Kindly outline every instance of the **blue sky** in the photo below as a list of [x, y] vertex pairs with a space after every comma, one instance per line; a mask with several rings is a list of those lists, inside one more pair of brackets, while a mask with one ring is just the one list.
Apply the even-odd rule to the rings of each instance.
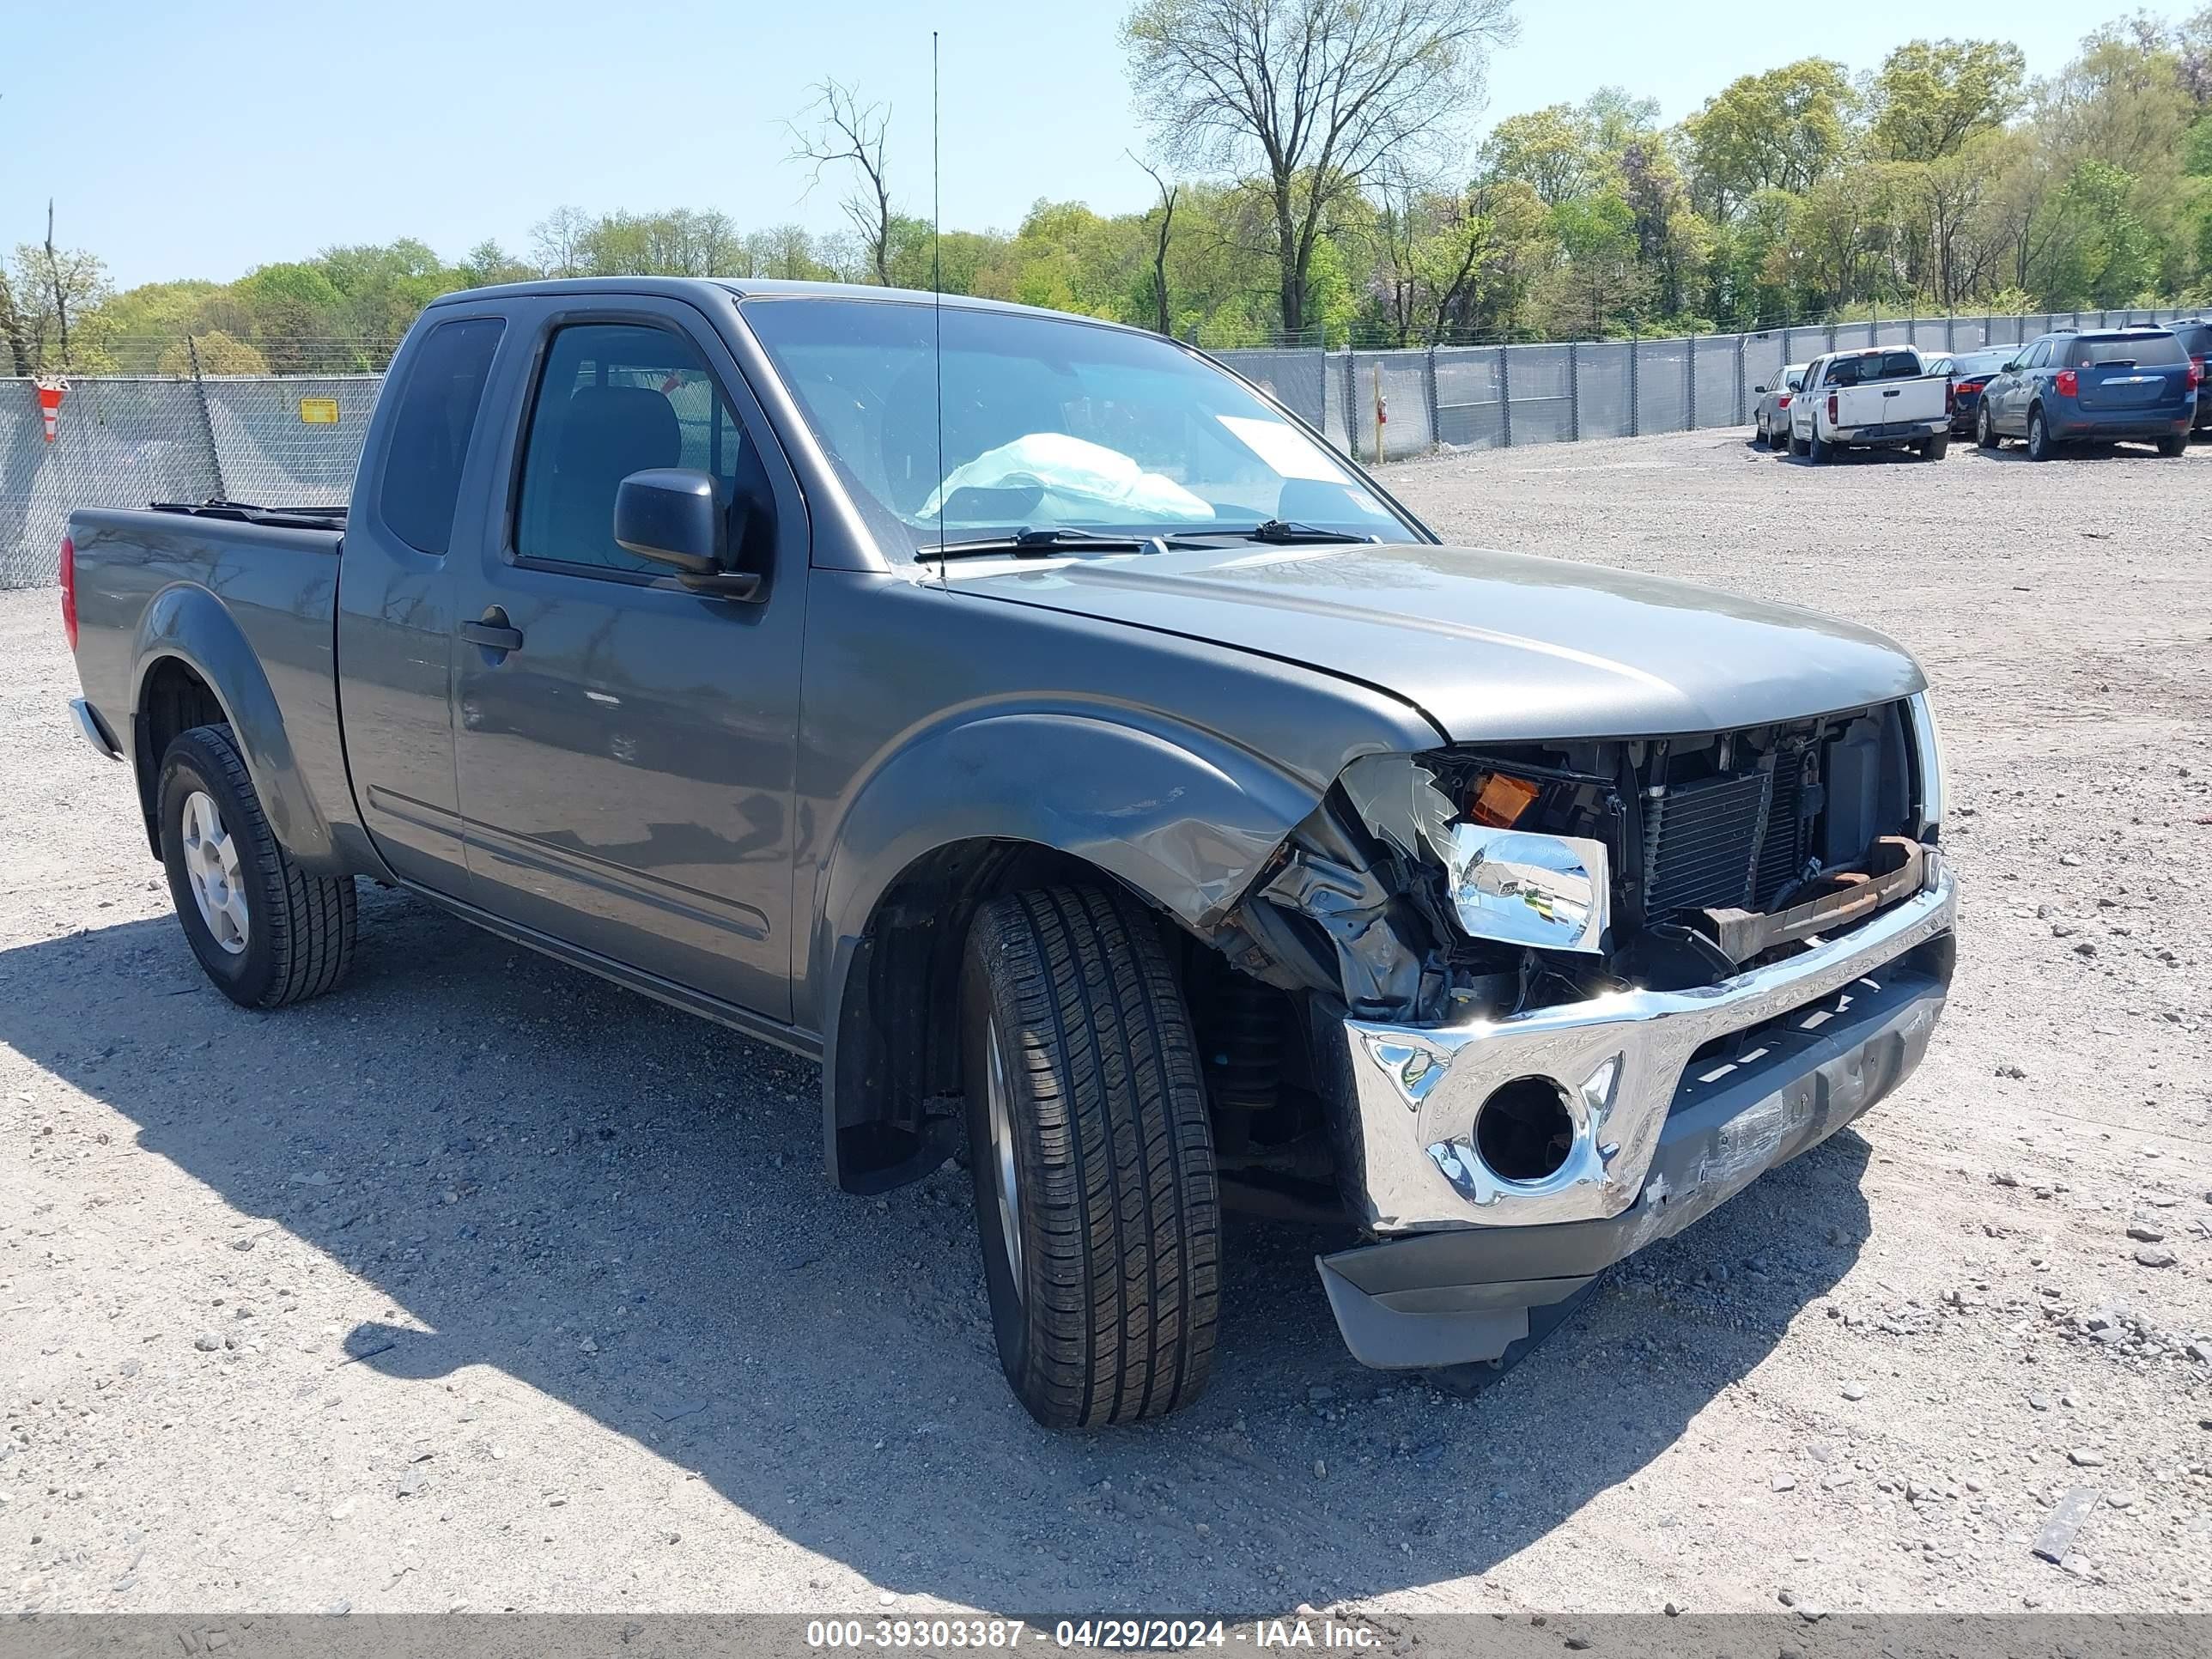
[[[830, 73], [891, 103], [894, 179], [908, 210], [928, 210], [929, 29], [944, 33], [943, 210], [948, 225], [1012, 228], [1036, 198], [1079, 198], [1108, 212], [1142, 206], [1152, 187], [1123, 152], [1143, 143], [1115, 38], [1122, 4], [1087, 0], [944, 0], [936, 9], [848, 0], [810, 4], [584, 0], [95, 0], [15, 9], [0, 71], [0, 246], [40, 234], [47, 196], [58, 199], [58, 240], [99, 252], [119, 285], [185, 275], [222, 279], [330, 244], [419, 236], [450, 258], [489, 234], [519, 252], [550, 207], [720, 207], [744, 228], [793, 219], [823, 230], [839, 222], [831, 185], [803, 200], [805, 171], [787, 162], [784, 121], [805, 102], [808, 84]], [[2075, 0], [2021, 0], [2002, 8], [1933, 12], [1920, 0], [1784, 7], [1641, 0], [1520, 0], [1522, 42], [1494, 62], [1486, 122], [1619, 82], [1680, 118], [1734, 76], [1816, 52], [1863, 69], [1917, 33], [2005, 34], [2022, 46], [2033, 73], [2055, 71], [2108, 6]]]

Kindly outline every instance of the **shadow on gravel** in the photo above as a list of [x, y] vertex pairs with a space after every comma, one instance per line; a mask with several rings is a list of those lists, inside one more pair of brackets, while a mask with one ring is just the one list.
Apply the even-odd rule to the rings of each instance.
[[[963, 1175], [945, 1171], [879, 1202], [836, 1194], [819, 1173], [814, 1068], [510, 946], [408, 899], [363, 888], [362, 945], [351, 983], [324, 1000], [271, 1017], [237, 1011], [204, 982], [173, 921], [139, 921], [0, 951], [0, 1038], [137, 1123], [140, 1145], [362, 1278], [422, 1331], [364, 1323], [345, 1338], [349, 1361], [295, 1352], [313, 1326], [263, 1315], [270, 1396], [337, 1388], [344, 1363], [412, 1380], [488, 1365], [654, 1450], [796, 1544], [846, 1563], [882, 1587], [1017, 1612], [1269, 1612], [1480, 1573], [1552, 1531], [1671, 1446], [1717, 1393], [1754, 1368], [1850, 1264], [1866, 1236], [1863, 1139], [1847, 1131], [1628, 1264], [1528, 1360], [1475, 1396], [1357, 1367], [1341, 1351], [1310, 1258], [1337, 1241], [1294, 1231], [1233, 1225], [1214, 1386], [1194, 1410], [1137, 1431], [1061, 1437], [1036, 1429], [1001, 1386], [988, 1337]], [[441, 1388], [408, 1433], [441, 1436], [430, 1479], [536, 1513], [540, 1481], [489, 1459], [496, 1420], [457, 1425]], [[609, 1557], [671, 1547], [646, 1522], [630, 1493], [605, 1504]], [[225, 1255], [210, 1271], [261, 1287], [268, 1258]], [[1765, 1486], [1765, 1470], [1714, 1469], [1717, 1503], [1729, 1481]], [[492, 1559], [469, 1570], [496, 1592], [507, 1565]], [[562, 1472], [586, 1503], [593, 1477], [571, 1463]], [[729, 1539], [683, 1540], [727, 1563]], [[402, 1478], [407, 1439], [395, 1434], [389, 1477]]]

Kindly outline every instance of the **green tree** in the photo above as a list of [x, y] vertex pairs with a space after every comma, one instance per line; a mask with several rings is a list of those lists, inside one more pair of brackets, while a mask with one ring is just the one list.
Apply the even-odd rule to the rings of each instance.
[[2026, 59], [2018, 46], [2004, 41], [1946, 40], [1911, 41], [1891, 52], [1874, 78], [1866, 100], [1871, 112], [1869, 136], [1875, 156], [1887, 161], [1928, 163], [1957, 154], [1975, 134], [2002, 125], [2021, 104]]
[[1598, 186], [1605, 174], [1605, 160], [1572, 106], [1561, 104], [1511, 117], [1498, 123], [1482, 146], [1479, 157], [1484, 173], [1492, 179], [1525, 184], [1547, 208], [1556, 208]]
[[1851, 118], [1856, 101], [1844, 66], [1831, 60], [1811, 57], [1767, 72], [1739, 77], [1685, 122], [1683, 130], [1695, 195], [1700, 207], [1714, 219], [1730, 219], [1764, 190], [1801, 194], [1843, 164], [1852, 141]]

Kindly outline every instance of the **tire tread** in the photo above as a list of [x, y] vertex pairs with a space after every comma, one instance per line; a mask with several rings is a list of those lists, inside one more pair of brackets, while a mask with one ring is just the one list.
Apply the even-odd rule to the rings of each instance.
[[1042, 1168], [1025, 1176], [1024, 1254], [1035, 1256], [1026, 1314], [1026, 1365], [1015, 1387], [1040, 1420], [1069, 1427], [1122, 1423], [1171, 1412], [1197, 1397], [1210, 1371], [1218, 1311], [1218, 1191], [1194, 1042], [1176, 981], [1152, 919], [1125, 897], [1103, 887], [1054, 886], [1008, 896], [987, 905], [975, 925], [1013, 1065], [1027, 1080], [1022, 1108], [1033, 1114]]
[[357, 932], [357, 894], [351, 877], [319, 877], [301, 870], [277, 841], [267, 821], [245, 763], [228, 727], [205, 725], [181, 733], [170, 747], [170, 757], [185, 749], [196, 769], [219, 775], [244, 807], [243, 820], [230, 830], [243, 838], [258, 878], [258, 895], [264, 901], [255, 921], [270, 929], [273, 968], [269, 984], [253, 1000], [255, 1006], [273, 1010], [326, 994], [342, 981], [350, 967]]

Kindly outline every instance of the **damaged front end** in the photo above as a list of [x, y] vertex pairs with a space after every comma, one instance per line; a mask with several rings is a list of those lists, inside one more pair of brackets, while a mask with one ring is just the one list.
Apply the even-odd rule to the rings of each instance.
[[[1816, 718], [1711, 734], [1367, 757], [1353, 763], [1256, 881], [1216, 943], [1243, 973], [1299, 995], [1306, 1069], [1328, 1118], [1338, 1186], [1355, 1219], [1381, 1238], [1454, 1231], [1606, 1229], [1605, 1261], [1674, 1229], [1863, 1110], [1917, 1064], [1948, 983], [1954, 898], [1938, 849], [1942, 782], [1924, 696]], [[1587, 1282], [1588, 1239], [1560, 1273], [1544, 1273], [1541, 1249], [1510, 1269], [1514, 1281]], [[1478, 1285], [1403, 1285], [1430, 1314]]]
[[[1256, 878], [1214, 941], [1224, 969], [1197, 996], [1201, 1034], [1235, 1029], [1218, 1012], [1276, 987], [1290, 1030], [1264, 1096], [1278, 1128], [1301, 1090], [1325, 1126], [1337, 1192], [1373, 1243], [1321, 1260], [1321, 1276], [1351, 1352], [1369, 1364], [1445, 1364], [1495, 1358], [1611, 1262], [1678, 1229], [1869, 1109], [1920, 1062], [1951, 980], [1954, 885], [1942, 865], [1942, 765], [1924, 696], [1732, 732], [1364, 757], [1354, 762]], [[1257, 1118], [1227, 1110], [1223, 1179], [1237, 1179]], [[1225, 1039], [1212, 1057], [1233, 1066], [1260, 1048]]]

